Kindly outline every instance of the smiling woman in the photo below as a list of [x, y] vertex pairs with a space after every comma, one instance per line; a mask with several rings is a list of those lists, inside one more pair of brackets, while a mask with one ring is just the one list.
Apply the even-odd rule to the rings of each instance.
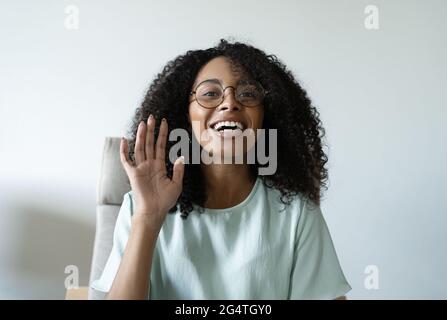
[[[317, 112], [304, 91], [284, 65], [274, 56], [246, 44], [222, 40], [215, 48], [191, 51], [168, 63], [152, 84], [140, 108], [136, 110], [129, 143], [123, 138], [121, 145], [121, 160], [129, 178], [132, 190], [125, 194], [115, 228], [113, 248], [101, 277], [91, 284], [94, 289], [109, 293], [108, 298], [117, 299], [334, 299], [343, 295], [351, 289], [342, 271], [326, 224], [319, 205], [321, 191], [327, 178], [325, 166], [327, 159], [322, 149], [321, 139], [324, 133]], [[277, 134], [277, 169], [273, 174], [260, 176], [257, 169], [263, 164], [256, 158], [254, 163], [185, 163], [183, 156], [170, 162], [166, 151], [176, 142], [168, 140], [169, 132], [176, 129], [186, 130], [190, 141], [196, 140], [201, 150], [231, 158], [246, 154], [260, 143], [257, 133], [261, 130], [274, 130]], [[255, 132], [255, 143], [235, 151], [236, 138], [248, 130]], [[210, 144], [202, 138], [205, 130], [215, 137]]]

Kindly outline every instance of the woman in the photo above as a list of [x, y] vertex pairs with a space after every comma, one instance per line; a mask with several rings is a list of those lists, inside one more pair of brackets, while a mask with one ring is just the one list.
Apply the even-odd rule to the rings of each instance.
[[[344, 276], [319, 206], [321, 190], [327, 179], [326, 156], [322, 149], [321, 139], [324, 134], [318, 114], [304, 91], [284, 65], [274, 56], [246, 44], [222, 40], [215, 48], [190, 51], [168, 63], [150, 87], [141, 107], [136, 110], [129, 144], [125, 138], [121, 142], [121, 161], [130, 181], [131, 189], [124, 197], [115, 228], [113, 248], [101, 277], [92, 284], [93, 289], [107, 292], [110, 299], [331, 299], [340, 298], [351, 289]], [[248, 154], [257, 148], [247, 142], [242, 149], [236, 149], [236, 138], [251, 129], [259, 143], [261, 128], [278, 138], [268, 143], [277, 163], [275, 173], [260, 176], [261, 165], [257, 156], [253, 164], [248, 162]], [[243, 162], [224, 163], [217, 161], [193, 163], [181, 156], [172, 163], [166, 155], [175, 142], [168, 138], [170, 129], [186, 129], [189, 140], [198, 142], [200, 150], [215, 160], [233, 160], [242, 154]], [[208, 140], [204, 139], [204, 133], [208, 133]]]

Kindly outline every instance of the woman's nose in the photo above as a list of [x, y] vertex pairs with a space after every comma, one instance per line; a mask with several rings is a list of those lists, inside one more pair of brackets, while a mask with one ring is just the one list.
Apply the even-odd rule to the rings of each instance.
[[240, 103], [236, 100], [235, 95], [235, 89], [232, 87], [227, 87], [224, 91], [224, 99], [220, 105], [218, 107], [219, 110], [232, 110], [236, 111], [241, 109], [241, 107]]

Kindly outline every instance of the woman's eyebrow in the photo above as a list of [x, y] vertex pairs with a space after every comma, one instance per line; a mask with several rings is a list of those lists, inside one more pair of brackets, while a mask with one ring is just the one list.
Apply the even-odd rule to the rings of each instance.
[[[195, 86], [205, 81], [212, 81], [218, 83], [222, 85], [222, 81], [220, 79], [216, 78], [211, 78], [207, 79], [203, 79], [200, 81], [196, 80], [193, 85], [192, 88], [193, 88], [197, 87]], [[248, 77], [241, 77], [237, 82], [238, 84], [243, 81], [245, 81], [251, 79]]]
[[194, 88], [195, 87], [200, 83], [204, 82], [205, 81], [211, 81], [216, 82], [221, 84], [222, 83], [220, 79], [215, 78], [211, 78], [209, 79], [204, 79], [200, 81], [196, 80], [193, 85], [192, 87]]

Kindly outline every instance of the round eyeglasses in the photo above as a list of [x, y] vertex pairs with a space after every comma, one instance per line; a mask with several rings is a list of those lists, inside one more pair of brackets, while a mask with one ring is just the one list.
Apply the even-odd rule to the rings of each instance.
[[257, 80], [243, 80], [239, 81], [236, 87], [228, 86], [224, 88], [219, 80], [215, 79], [208, 79], [198, 84], [195, 90], [190, 92], [190, 96], [196, 95], [194, 99], [189, 102], [197, 101], [199, 105], [205, 108], [210, 109], [216, 108], [218, 106], [224, 101], [225, 95], [225, 90], [228, 88], [232, 88], [235, 92], [235, 99], [242, 105], [246, 107], [255, 107], [261, 105], [265, 97], [268, 93]]

